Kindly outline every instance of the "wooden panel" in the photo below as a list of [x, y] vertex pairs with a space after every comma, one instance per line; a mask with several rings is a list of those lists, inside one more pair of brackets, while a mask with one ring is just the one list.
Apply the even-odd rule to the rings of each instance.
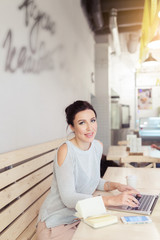
[[32, 238], [29, 240], [37, 240], [36, 235], [35, 233]]
[[46, 191], [48, 190], [51, 185], [52, 177], [51, 175], [50, 177], [49, 177], [39, 184], [37, 185], [23, 196], [15, 202], [12, 204], [1, 213], [0, 231], [2, 231], [6, 227], [15, 219], [29, 207], [35, 201]]
[[48, 192], [45, 194], [34, 204], [25, 212], [14, 222], [6, 229], [4, 231], [1, 235], [0, 239], [3, 240], [11, 240], [11, 235], [12, 237], [12, 239], [17, 239], [17, 238], [26, 228], [37, 216], [40, 208], [44, 200], [48, 194]]
[[16, 240], [26, 240], [33, 239], [34, 234], [35, 235], [36, 230], [37, 216], [31, 223], [23, 232]]
[[24, 160], [35, 156], [51, 150], [55, 149], [66, 140], [66, 138], [62, 138], [60, 139], [59, 139], [45, 143], [40, 144], [25, 148], [10, 152], [6, 153], [0, 154], [0, 169], [1, 169], [19, 162]]
[[1, 173], [0, 176], [1, 181], [0, 182], [0, 189], [3, 188], [8, 185], [14, 182], [37, 169], [50, 162], [53, 160], [55, 155], [56, 151], [45, 154], [45, 155], [42, 156], [27, 162], [9, 170]]
[[35, 185], [43, 179], [49, 175], [53, 173], [53, 162], [40, 169], [28, 176], [24, 178], [12, 185], [0, 192], [0, 209], [15, 199], [23, 193]]
[[122, 164], [123, 163], [129, 162], [127, 163], [132, 162], [147, 162], [145, 163], [152, 162], [156, 163], [160, 162], [160, 159], [147, 156], [126, 156], [128, 157], [123, 157], [121, 160]]

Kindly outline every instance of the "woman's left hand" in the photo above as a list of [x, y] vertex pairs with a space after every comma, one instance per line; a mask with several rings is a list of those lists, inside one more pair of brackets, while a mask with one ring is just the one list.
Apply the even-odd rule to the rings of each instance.
[[127, 191], [130, 190], [136, 190], [132, 187], [124, 184], [117, 183], [117, 190], [121, 192]]

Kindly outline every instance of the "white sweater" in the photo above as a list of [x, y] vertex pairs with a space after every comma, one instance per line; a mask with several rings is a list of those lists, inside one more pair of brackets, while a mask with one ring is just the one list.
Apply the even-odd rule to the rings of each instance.
[[92, 143], [90, 148], [86, 151], [81, 150], [74, 145], [70, 141], [66, 141], [68, 152], [67, 150], [67, 155], [62, 166], [59, 166], [57, 162], [57, 155], [54, 162], [54, 170], [53, 179], [52, 183], [51, 190], [44, 202], [40, 210], [38, 221], [45, 221], [47, 228], [58, 226], [62, 224], [69, 224], [75, 221], [75, 206], [78, 200], [92, 197], [93, 192], [97, 189], [100, 190], [104, 190], [104, 186], [105, 180], [100, 178], [100, 162], [102, 154], [102, 147], [100, 143], [95, 139]]

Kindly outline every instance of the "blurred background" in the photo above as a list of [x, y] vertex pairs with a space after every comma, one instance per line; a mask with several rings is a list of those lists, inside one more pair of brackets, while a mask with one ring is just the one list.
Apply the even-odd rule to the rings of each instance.
[[160, 5], [160, 0], [86, 0], [34, 0], [30, 1], [18, 0], [0, 0], [0, 17], [1, 21], [0, 34], [0, 141], [0, 153], [6, 152], [63, 137], [67, 135], [64, 110], [67, 105], [78, 99], [90, 101], [96, 109], [98, 116], [98, 129], [97, 138], [103, 142], [105, 155], [110, 145], [117, 145], [119, 141], [126, 140], [127, 134], [133, 133], [142, 138], [142, 144], [160, 143], [160, 45], [159, 41], [160, 21], [159, 15]]

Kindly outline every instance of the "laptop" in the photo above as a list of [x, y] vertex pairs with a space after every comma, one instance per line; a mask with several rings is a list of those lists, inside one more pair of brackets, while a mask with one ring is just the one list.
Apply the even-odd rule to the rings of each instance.
[[137, 207], [130, 207], [126, 205], [116, 206], [108, 206], [107, 209], [117, 211], [121, 211], [133, 213], [148, 215], [152, 215], [151, 214], [156, 204], [159, 197], [158, 195], [147, 195], [141, 194], [140, 198], [138, 195], [134, 197], [139, 201], [140, 205]]

